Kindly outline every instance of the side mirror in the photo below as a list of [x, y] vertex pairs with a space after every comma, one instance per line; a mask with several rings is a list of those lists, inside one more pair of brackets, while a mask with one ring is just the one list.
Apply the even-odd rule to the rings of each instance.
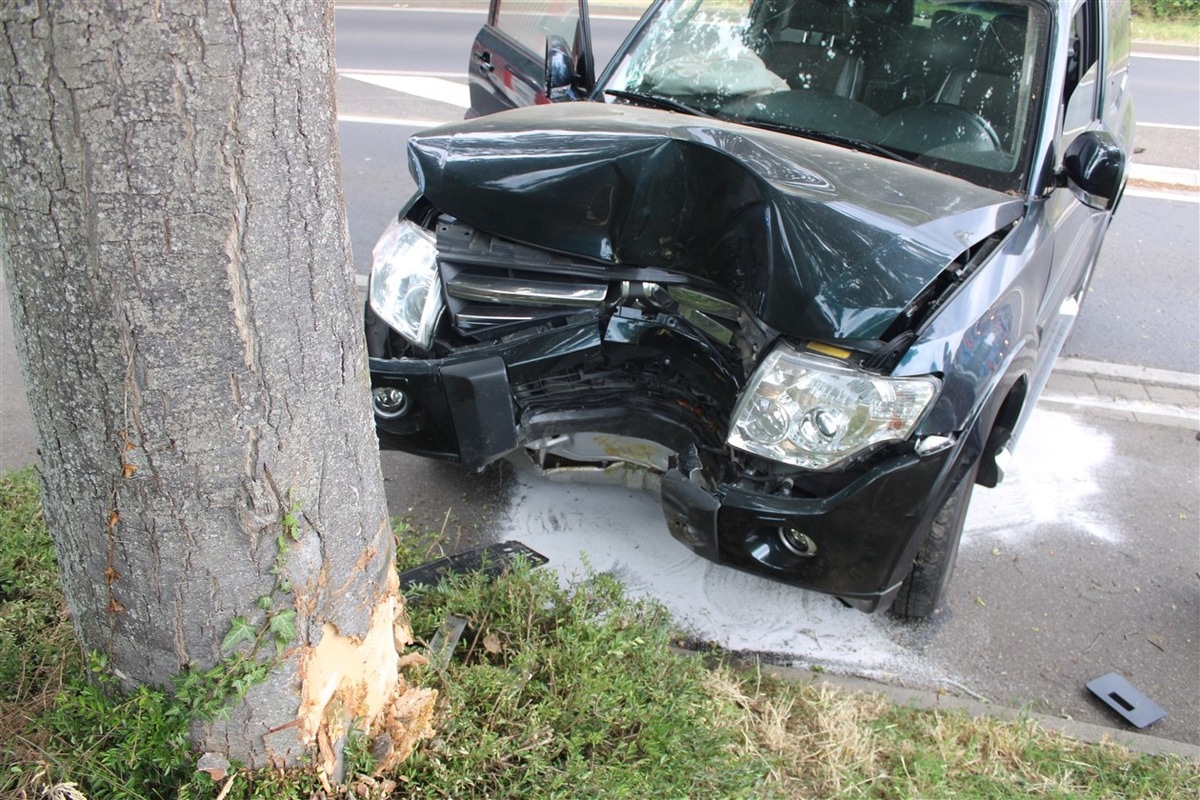
[[1070, 189], [1085, 205], [1104, 210], [1111, 209], [1115, 203], [1124, 181], [1126, 162], [1126, 153], [1112, 135], [1103, 131], [1087, 131], [1077, 136], [1068, 147], [1063, 160], [1063, 167]]
[[575, 73], [574, 60], [571, 48], [563, 37], [552, 35], [547, 37], [545, 59], [545, 87], [547, 96], [552, 102], [572, 98], [572, 87], [575, 81]]

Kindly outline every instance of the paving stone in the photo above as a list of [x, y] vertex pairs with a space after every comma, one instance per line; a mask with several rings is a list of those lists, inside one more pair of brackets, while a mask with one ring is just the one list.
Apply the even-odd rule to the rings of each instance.
[[1090, 376], [1075, 374], [1053, 372], [1047, 383], [1047, 390], [1073, 394], [1088, 395], [1094, 395], [1097, 391], [1095, 383]]
[[1150, 401], [1149, 396], [1143, 384], [1105, 378], [1094, 378], [1097, 394], [1103, 397], [1108, 397], [1126, 400], [1143, 401]]
[[1154, 402], [1176, 405], [1186, 408], [1200, 408], [1200, 393], [1193, 390], [1179, 388], [1149, 385], [1144, 387], [1150, 399]]

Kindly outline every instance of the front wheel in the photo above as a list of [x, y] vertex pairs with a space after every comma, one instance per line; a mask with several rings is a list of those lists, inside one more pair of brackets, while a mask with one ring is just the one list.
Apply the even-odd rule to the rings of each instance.
[[961, 480], [938, 511], [908, 575], [904, 580], [890, 610], [894, 616], [904, 619], [924, 619], [939, 613], [944, 605], [944, 595], [954, 569], [958, 548], [978, 469], [978, 461]]

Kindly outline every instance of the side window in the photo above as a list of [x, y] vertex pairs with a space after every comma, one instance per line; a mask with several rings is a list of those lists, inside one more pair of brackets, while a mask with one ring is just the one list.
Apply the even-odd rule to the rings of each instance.
[[1091, 1], [1079, 9], [1072, 21], [1064, 100], [1063, 143], [1064, 148], [1096, 118], [1099, 67], [1098, 60], [1099, 39], [1096, 9]]
[[553, 35], [561, 36], [569, 45], [575, 41], [576, 31], [579, 20], [579, 0], [500, 0], [492, 25], [535, 54], [539, 60], [545, 51], [546, 37]]

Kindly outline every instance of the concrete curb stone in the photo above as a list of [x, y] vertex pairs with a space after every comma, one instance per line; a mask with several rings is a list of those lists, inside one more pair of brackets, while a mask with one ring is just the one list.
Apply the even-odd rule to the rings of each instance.
[[1200, 375], [1189, 373], [1079, 359], [1060, 358], [1038, 403], [1053, 406], [1061, 406], [1091, 414], [1130, 421], [1184, 428], [1200, 431]]

